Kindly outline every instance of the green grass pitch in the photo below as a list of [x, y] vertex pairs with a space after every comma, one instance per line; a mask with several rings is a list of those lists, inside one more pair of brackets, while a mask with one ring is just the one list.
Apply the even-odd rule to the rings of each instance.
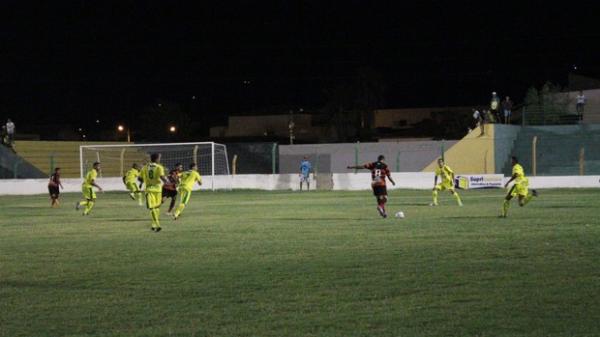
[[79, 194], [64, 194], [61, 209], [50, 209], [46, 196], [0, 197], [0, 336], [459, 336], [600, 336], [600, 189], [545, 190], [524, 209], [513, 203], [508, 219], [498, 218], [504, 191], [496, 190], [462, 192], [465, 207], [458, 208], [449, 194], [440, 193], [441, 207], [428, 207], [430, 191], [393, 190], [387, 212], [405, 211], [406, 219], [379, 218], [370, 192], [273, 192], [247, 191], [194, 193], [188, 208], [177, 222], [162, 214], [162, 233], [150, 232], [150, 214], [123, 193], [100, 193], [93, 214], [85, 218], [72, 208]]

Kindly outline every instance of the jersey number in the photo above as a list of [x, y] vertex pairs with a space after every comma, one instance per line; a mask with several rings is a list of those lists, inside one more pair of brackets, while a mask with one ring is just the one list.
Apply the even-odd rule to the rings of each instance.
[[153, 170], [149, 170], [148, 173], [148, 175], [150, 179], [154, 179], [154, 172]]
[[377, 177], [381, 177], [381, 171], [380, 169], [376, 169], [375, 171], [374, 169], [374, 176]]

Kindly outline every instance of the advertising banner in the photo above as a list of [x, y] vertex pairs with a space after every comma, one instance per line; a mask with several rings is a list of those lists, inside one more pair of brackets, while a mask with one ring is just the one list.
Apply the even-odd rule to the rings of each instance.
[[491, 188], [503, 188], [503, 180], [504, 176], [500, 174], [484, 174], [482, 175], [463, 175], [455, 177], [455, 185], [457, 188], [464, 189]]

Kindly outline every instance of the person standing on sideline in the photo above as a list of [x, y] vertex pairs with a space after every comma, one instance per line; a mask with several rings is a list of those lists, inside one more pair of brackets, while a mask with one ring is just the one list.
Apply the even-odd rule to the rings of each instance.
[[586, 98], [582, 90], [581, 92], [580, 90], [579, 95], [576, 96], [576, 110], [579, 120], [582, 121], [583, 119], [584, 108], [586, 103]]
[[304, 156], [303, 160], [301, 161], [300, 168], [300, 175], [299, 173], [300, 181], [300, 191], [302, 191], [303, 182], [306, 182], [307, 187], [307, 191], [310, 190], [310, 173], [312, 169], [312, 166], [307, 156]]
[[508, 95], [505, 99], [502, 103], [502, 107], [504, 118], [504, 123], [506, 124], [510, 124], [512, 111], [513, 103]]
[[484, 123], [484, 117], [482, 113], [477, 109], [473, 109], [473, 117], [475, 121], [475, 127], [479, 126], [480, 130], [480, 135], [478, 136], [483, 136], [485, 132]]
[[500, 116], [499, 111], [500, 100], [496, 92], [492, 92], [492, 97], [490, 103], [490, 111], [493, 116], [495, 120], [495, 122], [500, 122], [501, 120]]
[[11, 147], [13, 147], [14, 143], [15, 125], [10, 118], [8, 119], [7, 120], [6, 126], [7, 140], [7, 144]]

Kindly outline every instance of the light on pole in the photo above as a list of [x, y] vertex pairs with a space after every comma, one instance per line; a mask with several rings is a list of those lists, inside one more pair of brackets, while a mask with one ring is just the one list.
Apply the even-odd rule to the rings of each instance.
[[131, 141], [130, 129], [129, 128], [122, 125], [118, 125], [117, 128], [117, 129], [119, 132], [123, 132], [126, 131], [127, 142], [130, 143]]

